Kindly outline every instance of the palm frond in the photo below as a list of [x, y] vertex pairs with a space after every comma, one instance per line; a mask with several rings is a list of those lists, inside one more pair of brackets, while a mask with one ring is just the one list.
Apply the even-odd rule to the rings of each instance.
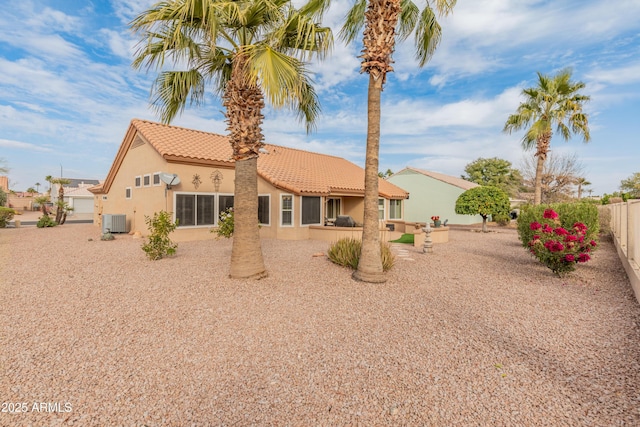
[[352, 7], [347, 13], [344, 19], [344, 23], [339, 33], [339, 37], [345, 42], [350, 43], [356, 39], [362, 33], [365, 23], [365, 13], [367, 5], [367, 0], [356, 0], [355, 1]]
[[171, 71], [163, 72], [155, 79], [152, 91], [152, 105], [160, 117], [163, 123], [169, 123], [179, 114], [183, 111], [188, 101], [192, 105], [201, 105], [204, 100], [204, 77], [196, 70], [190, 70], [188, 71]]

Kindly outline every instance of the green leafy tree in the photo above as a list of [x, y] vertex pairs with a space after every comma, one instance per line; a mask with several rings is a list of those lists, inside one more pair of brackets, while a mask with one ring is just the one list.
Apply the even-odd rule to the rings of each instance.
[[151, 217], [145, 216], [145, 223], [147, 224], [150, 234], [142, 247], [150, 260], [158, 260], [166, 256], [174, 255], [178, 245], [171, 241], [169, 234], [174, 231], [178, 224], [178, 221], [172, 222], [171, 218], [171, 214], [165, 211], [161, 211], [156, 213]]
[[620, 188], [623, 192], [626, 192], [629, 198], [640, 198], [640, 172], [637, 172], [628, 178], [621, 181]]
[[494, 157], [495, 158], [479, 158], [465, 166], [465, 175], [460, 176], [464, 179], [482, 185], [494, 186], [500, 188], [512, 197], [516, 197], [523, 182], [523, 178], [519, 170], [513, 168], [511, 162]]
[[6, 166], [7, 164], [6, 160], [4, 158], [0, 158], [0, 175], [4, 175], [8, 174], [10, 170], [8, 166]]
[[4, 206], [6, 205], [8, 200], [8, 196], [6, 192], [1, 188], [0, 189], [0, 207]]
[[538, 82], [536, 87], [523, 89], [522, 94], [525, 98], [524, 102], [519, 105], [515, 114], [510, 115], [505, 124], [503, 131], [510, 134], [524, 128], [528, 128], [522, 140], [522, 144], [525, 150], [536, 148], [537, 165], [536, 170], [534, 192], [534, 204], [538, 206], [541, 202], [541, 193], [543, 168], [549, 149], [553, 132], [552, 128], [556, 125], [556, 131], [563, 139], [568, 140], [572, 134], [582, 135], [585, 144], [590, 140], [590, 135], [588, 123], [588, 115], [583, 112], [583, 105], [591, 98], [578, 92], [586, 87], [582, 81], [575, 82], [571, 81], [572, 70], [566, 69], [551, 77], [538, 72]]
[[[354, 41], [364, 30], [361, 71], [369, 76], [368, 92], [367, 133], [365, 173], [364, 215], [362, 241], [362, 251], [357, 268], [353, 276], [356, 280], [378, 283], [386, 281], [381, 261], [379, 236], [378, 203], [379, 194], [378, 183], [381, 107], [381, 94], [388, 73], [393, 71], [392, 62], [392, 54], [395, 48], [396, 36], [402, 41], [413, 34], [415, 41], [415, 53], [420, 67], [424, 66], [433, 54], [441, 38], [441, 28], [436, 19], [436, 12], [446, 16], [453, 8], [457, 0], [428, 0], [422, 10], [411, 0], [356, 0], [347, 15], [341, 33], [342, 38], [348, 42]], [[317, 0], [328, 5], [331, 0]]]
[[491, 215], [508, 215], [510, 208], [509, 196], [502, 190], [496, 187], [484, 186], [480, 186], [468, 190], [461, 194], [456, 201], [455, 210], [456, 214], [469, 215], [479, 215], [483, 218], [482, 231], [487, 233], [487, 218]]
[[[235, 163], [235, 225], [230, 267], [230, 276], [234, 278], [261, 277], [266, 274], [261, 248], [258, 222], [257, 159], [264, 144], [262, 130], [263, 111], [266, 98], [274, 108], [288, 107], [295, 111], [310, 131], [319, 113], [319, 104], [303, 61], [314, 56], [322, 57], [332, 44], [331, 31], [316, 24], [311, 13], [313, 8], [307, 5], [295, 10], [290, 0], [204, 0], [196, 1], [175, 0], [158, 3], [137, 17], [130, 26], [141, 36], [141, 44], [133, 64], [135, 68], [147, 67], [161, 70], [152, 88], [153, 103], [164, 122], [169, 124], [188, 104], [203, 105], [206, 85], [213, 82], [212, 91], [222, 99]], [[185, 69], [170, 70], [168, 62]]]

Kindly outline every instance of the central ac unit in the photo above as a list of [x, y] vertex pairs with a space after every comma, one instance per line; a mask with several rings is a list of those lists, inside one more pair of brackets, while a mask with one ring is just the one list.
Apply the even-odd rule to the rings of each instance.
[[126, 215], [122, 214], [102, 214], [102, 234], [109, 232], [114, 233], [127, 233]]

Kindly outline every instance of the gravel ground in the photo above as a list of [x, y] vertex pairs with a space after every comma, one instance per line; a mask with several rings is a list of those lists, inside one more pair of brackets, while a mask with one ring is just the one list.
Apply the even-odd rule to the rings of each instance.
[[177, 256], [155, 262], [146, 260], [140, 241], [124, 235], [111, 242], [99, 241], [99, 230], [92, 225], [72, 224], [45, 230], [28, 227], [0, 230], [0, 358], [3, 411], [23, 402], [27, 413], [0, 413], [0, 425], [163, 426], [340, 426], [345, 425], [468, 426], [640, 426], [640, 309], [610, 240], [604, 239], [593, 260], [562, 280], [532, 259], [520, 245], [513, 229], [485, 234], [451, 229], [449, 243], [436, 245], [433, 255], [405, 246], [385, 285], [352, 282], [348, 271], [312, 254], [327, 250], [326, 242], [263, 240], [263, 252], [271, 276], [260, 281], [237, 281], [226, 278], [232, 243], [226, 240], [179, 243]]

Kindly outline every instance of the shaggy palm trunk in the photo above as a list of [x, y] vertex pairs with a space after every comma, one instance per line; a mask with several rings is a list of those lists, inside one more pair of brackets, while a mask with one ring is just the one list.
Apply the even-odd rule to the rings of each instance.
[[369, 73], [367, 146], [366, 151], [364, 213], [361, 255], [357, 269], [353, 275], [355, 279], [373, 283], [381, 283], [386, 281], [382, 265], [379, 235], [378, 206], [378, 174], [380, 135], [380, 115], [381, 94], [387, 73], [393, 71], [391, 57], [395, 44], [395, 28], [400, 11], [400, 0], [369, 0], [368, 8], [365, 14], [366, 24], [363, 40], [364, 49], [362, 57], [361, 72]]
[[551, 130], [541, 135], [537, 142], [537, 151], [535, 155], [537, 159], [536, 171], [534, 187], [534, 205], [540, 205], [542, 201], [542, 184], [544, 163], [547, 157], [551, 138]]
[[375, 80], [374, 76], [370, 74], [368, 93], [368, 120], [365, 175], [364, 215], [361, 253], [357, 269], [353, 275], [354, 279], [374, 283], [381, 283], [386, 281], [383, 270], [379, 234], [378, 201], [379, 193], [378, 189], [379, 179], [378, 173], [380, 133], [380, 106], [382, 86], [380, 79]]
[[230, 272], [230, 278], [260, 278], [266, 276], [260, 241], [258, 215], [257, 160], [260, 148], [263, 144], [263, 137], [261, 130], [264, 102], [262, 93], [258, 87], [247, 80], [244, 68], [246, 62], [239, 53], [234, 60], [232, 75], [226, 87], [223, 104], [226, 108], [226, 115], [235, 164], [234, 217], [234, 228]]
[[64, 209], [64, 190], [63, 185], [61, 182], [59, 185], [57, 206], [55, 220], [56, 223], [62, 225], [61, 221]]

